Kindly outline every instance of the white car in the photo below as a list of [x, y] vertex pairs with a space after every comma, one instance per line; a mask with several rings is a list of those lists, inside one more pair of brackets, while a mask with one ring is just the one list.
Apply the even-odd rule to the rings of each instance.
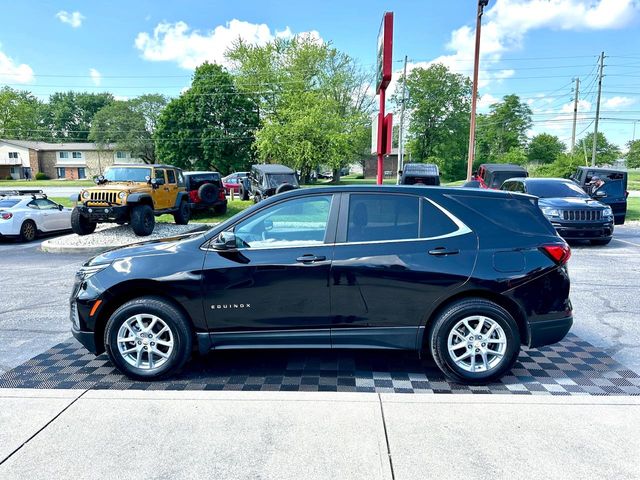
[[63, 206], [52, 201], [40, 192], [36, 193], [29, 191], [13, 191], [11, 192], [0, 192], [0, 238], [18, 238], [23, 241], [32, 241], [40, 233], [52, 233], [71, 229], [71, 209]]

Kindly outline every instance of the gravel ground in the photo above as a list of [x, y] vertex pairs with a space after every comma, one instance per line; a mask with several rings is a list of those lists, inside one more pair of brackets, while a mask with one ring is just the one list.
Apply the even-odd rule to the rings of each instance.
[[132, 229], [128, 225], [116, 226], [115, 227], [107, 224], [99, 225], [94, 234], [83, 236], [79, 236], [75, 234], [71, 234], [51, 239], [47, 243], [52, 246], [69, 247], [100, 247], [104, 246], [113, 247], [121, 246], [144, 241], [165, 238], [187, 233], [203, 228], [209, 228], [209, 225], [203, 224], [196, 224], [182, 225], [157, 223], [151, 236], [142, 237], [135, 235]]

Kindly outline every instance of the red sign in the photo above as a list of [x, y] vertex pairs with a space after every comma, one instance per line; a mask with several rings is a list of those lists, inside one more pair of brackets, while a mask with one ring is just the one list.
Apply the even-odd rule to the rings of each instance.
[[393, 36], [393, 12], [386, 12], [383, 17], [379, 32], [378, 39], [377, 70], [377, 78], [376, 93], [379, 93], [381, 89], [386, 89], [391, 80], [392, 72], [392, 58]]
[[392, 149], [393, 127], [392, 113], [390, 113], [385, 116], [384, 127], [384, 139], [383, 154], [387, 155], [391, 154]]

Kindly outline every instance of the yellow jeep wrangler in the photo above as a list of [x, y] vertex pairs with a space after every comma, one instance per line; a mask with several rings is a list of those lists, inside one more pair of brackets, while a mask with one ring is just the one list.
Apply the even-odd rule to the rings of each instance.
[[73, 231], [79, 235], [87, 235], [94, 232], [98, 223], [116, 223], [121, 225], [128, 222], [137, 236], [148, 236], [154, 231], [155, 217], [164, 214], [173, 214], [176, 224], [187, 224], [190, 217], [190, 209], [182, 169], [167, 165], [118, 165], [107, 168], [103, 174], [95, 178], [96, 186], [82, 190], [79, 194], [70, 198], [77, 203], [72, 212], [71, 223]]

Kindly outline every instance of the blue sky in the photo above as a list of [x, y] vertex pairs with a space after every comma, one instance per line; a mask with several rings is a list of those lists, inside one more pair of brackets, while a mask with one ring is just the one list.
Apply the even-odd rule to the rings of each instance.
[[[333, 1], [182, 1], [38, 2], [25, 0], [3, 4], [0, 34], [0, 84], [27, 89], [42, 98], [58, 90], [110, 91], [121, 98], [152, 92], [176, 95], [187, 85], [194, 66], [205, 60], [224, 62], [223, 52], [237, 36], [260, 43], [278, 36], [310, 32], [354, 57], [364, 68], [373, 68], [378, 29], [383, 11], [395, 12], [394, 63], [399, 75], [403, 57], [410, 57], [409, 69], [439, 60], [460, 73], [470, 74], [475, 22], [474, 0]], [[636, 118], [636, 138], [640, 138], [640, 0], [491, 0], [483, 18], [482, 57], [480, 82], [481, 110], [507, 93], [518, 93], [533, 108], [535, 123], [531, 134], [546, 130], [566, 141], [570, 138], [572, 79], [580, 76], [582, 87], [578, 132], [591, 130], [595, 107], [595, 63], [601, 50], [606, 54], [600, 131], [620, 145], [631, 139]]]

